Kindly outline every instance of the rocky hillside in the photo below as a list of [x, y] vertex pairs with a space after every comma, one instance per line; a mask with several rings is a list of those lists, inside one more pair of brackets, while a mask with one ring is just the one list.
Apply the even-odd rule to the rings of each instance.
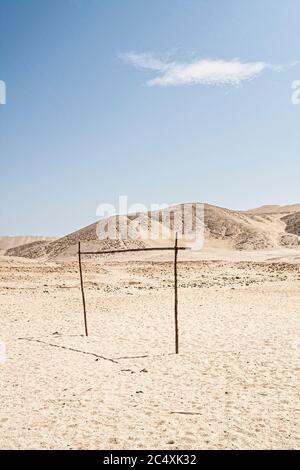
[[[300, 205], [288, 206], [267, 206], [249, 211], [235, 211], [206, 204], [204, 204], [204, 247], [211, 245], [230, 250], [261, 250], [282, 247], [300, 247], [300, 214], [297, 210]], [[10, 256], [18, 256], [32, 258], [43, 258], [50, 259], [73, 256], [77, 253], [79, 240], [84, 250], [92, 251], [96, 250], [134, 248], [168, 243], [168, 240], [158, 239], [154, 240], [147, 237], [150, 224], [148, 214], [140, 213], [127, 216], [116, 217], [101, 221], [101, 226], [97, 223], [88, 226], [66, 236], [53, 241], [38, 241], [9, 249], [6, 254]], [[170, 239], [174, 236], [176, 216], [182, 213], [183, 204], [151, 213], [152, 230], [154, 226], [157, 233], [163, 234], [167, 225], [171, 228]], [[119, 239], [122, 223], [128, 228], [130, 235], [127, 239]], [[111, 220], [116, 224], [116, 239], [110, 239], [109, 230]], [[199, 227], [203, 221], [194, 214], [193, 225]], [[99, 240], [97, 232], [100, 227], [106, 238]]]

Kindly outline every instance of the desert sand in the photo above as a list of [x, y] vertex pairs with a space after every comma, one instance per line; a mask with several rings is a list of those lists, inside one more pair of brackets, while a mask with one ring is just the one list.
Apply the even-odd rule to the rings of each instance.
[[83, 261], [90, 337], [83, 337], [84, 329], [77, 263], [75, 259], [55, 262], [2, 257], [0, 263], [0, 324], [1, 338], [6, 347], [7, 361], [0, 365], [1, 376], [0, 449], [90, 449], [181, 449], [245, 449], [300, 448], [300, 417], [299, 394], [300, 377], [299, 264], [273, 261], [221, 260], [179, 261], [179, 305], [180, 355], [174, 355], [173, 267], [171, 260], [128, 259], [123, 255], [117, 259]]
[[[134, 253], [82, 258], [89, 336], [85, 338], [81, 293], [76, 252], [79, 239], [85, 249], [98, 246], [94, 224], [55, 241], [41, 240], [10, 249], [0, 259], [0, 337], [2, 348], [0, 359], [0, 449], [300, 449], [300, 309], [300, 205], [290, 206], [266, 206], [246, 212], [236, 212], [212, 206], [205, 206], [205, 245], [200, 252], [179, 252], [179, 355], [174, 354], [174, 319], [173, 252]], [[102, 242], [101, 247], [145, 246], [143, 241]]]

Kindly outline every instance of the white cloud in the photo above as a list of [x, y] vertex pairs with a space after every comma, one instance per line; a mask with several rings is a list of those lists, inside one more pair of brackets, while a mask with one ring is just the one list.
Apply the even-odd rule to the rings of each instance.
[[142, 68], [161, 71], [165, 69], [167, 65], [162, 61], [161, 60], [156, 58], [150, 54], [144, 53], [140, 53], [140, 54], [132, 52], [127, 53], [119, 54], [119, 58], [125, 62], [126, 63], [133, 65], [138, 68]]
[[120, 59], [129, 64], [139, 68], [152, 70], [157, 72], [156, 76], [147, 82], [147, 86], [168, 86], [191, 85], [203, 84], [204, 85], [238, 85], [247, 80], [253, 79], [267, 69], [279, 70], [278, 67], [273, 66], [265, 62], [242, 62], [236, 59], [230, 61], [220, 60], [193, 60], [192, 62], [182, 63], [174, 61], [170, 62], [159, 59], [150, 54], [129, 52], [119, 55]]

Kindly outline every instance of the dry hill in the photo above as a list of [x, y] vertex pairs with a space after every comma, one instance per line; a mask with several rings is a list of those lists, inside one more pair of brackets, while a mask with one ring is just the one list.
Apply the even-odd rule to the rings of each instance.
[[[212, 246], [230, 250], [244, 250], [255, 251], [282, 247], [293, 248], [300, 247], [300, 205], [284, 206], [266, 206], [248, 211], [235, 211], [206, 204], [204, 204], [204, 248]], [[155, 240], [147, 238], [149, 226], [149, 219], [146, 213], [140, 213], [127, 216], [115, 217], [101, 221], [102, 232], [106, 232], [107, 239], [99, 240], [97, 235], [98, 223], [90, 225], [66, 236], [53, 241], [37, 241], [7, 250], [6, 255], [33, 258], [56, 258], [72, 256], [77, 252], [78, 241], [82, 241], [85, 250], [106, 249], [119, 249], [130, 247], [152, 246], [156, 244], [168, 243], [168, 240]], [[174, 220], [175, 214], [182, 213], [183, 204], [151, 213], [153, 227], [161, 234], [165, 229], [167, 224], [171, 229], [170, 240], [176, 228]], [[117, 229], [117, 236], [121, 230], [122, 222], [132, 231], [131, 236], [124, 240], [117, 239], [112, 240], [108, 237], [109, 223], [118, 220]], [[198, 227], [202, 222], [194, 215], [193, 225]], [[135, 231], [138, 226], [140, 231]]]

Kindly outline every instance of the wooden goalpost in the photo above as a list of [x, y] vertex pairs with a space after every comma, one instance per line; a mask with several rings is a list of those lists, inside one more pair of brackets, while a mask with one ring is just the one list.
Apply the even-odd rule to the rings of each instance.
[[177, 270], [177, 265], [178, 251], [183, 250], [187, 250], [190, 248], [184, 247], [178, 247], [178, 238], [176, 233], [174, 247], [162, 247], [140, 248], [136, 248], [120, 250], [107, 250], [95, 252], [85, 251], [81, 251], [81, 241], [78, 242], [78, 257], [80, 280], [83, 308], [84, 321], [85, 331], [85, 335], [88, 336], [88, 332], [87, 313], [86, 307], [84, 287], [82, 266], [81, 257], [83, 255], [95, 255], [110, 254], [147, 251], [174, 251], [174, 313], [175, 335], [175, 353], [178, 354], [179, 352], [179, 344], [178, 321], [178, 293]]

